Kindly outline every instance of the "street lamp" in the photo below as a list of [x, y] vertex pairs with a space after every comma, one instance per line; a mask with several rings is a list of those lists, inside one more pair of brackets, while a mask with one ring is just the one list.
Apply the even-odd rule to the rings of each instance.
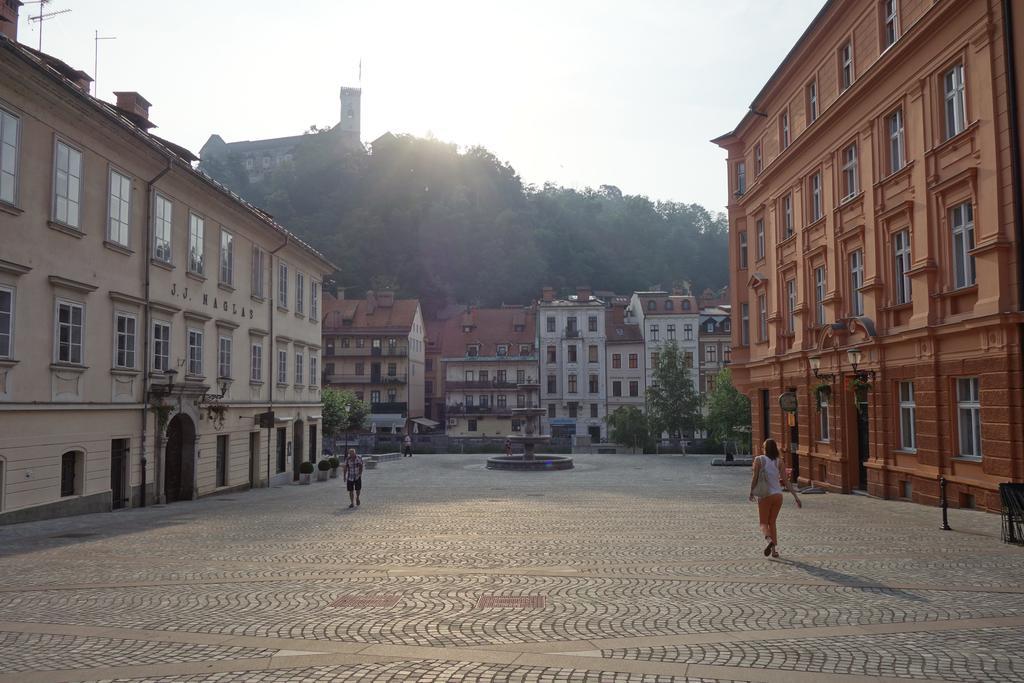
[[856, 347], [851, 347], [847, 352], [848, 359], [852, 367], [853, 372], [857, 379], [863, 382], [867, 382], [869, 378], [873, 381], [875, 372], [872, 369], [867, 371], [858, 369], [863, 357], [862, 351]]
[[165, 383], [165, 393], [168, 397], [172, 394], [175, 382], [177, 371], [174, 369], [169, 368], [164, 371]]
[[819, 356], [809, 357], [809, 364], [816, 379], [831, 383], [834, 379], [834, 374], [820, 372], [821, 363], [821, 359]]

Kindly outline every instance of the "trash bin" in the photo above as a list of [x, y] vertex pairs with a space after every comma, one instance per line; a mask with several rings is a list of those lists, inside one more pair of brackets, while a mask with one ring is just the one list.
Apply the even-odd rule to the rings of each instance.
[[1006, 543], [1024, 545], [1024, 484], [1016, 483], [1001, 483], [999, 487], [1002, 509], [1002, 540]]

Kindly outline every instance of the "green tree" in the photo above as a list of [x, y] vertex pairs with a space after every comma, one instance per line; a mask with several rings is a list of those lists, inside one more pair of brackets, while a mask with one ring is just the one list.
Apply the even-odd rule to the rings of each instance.
[[622, 406], [604, 419], [609, 426], [611, 441], [631, 447], [634, 451], [645, 448], [651, 440], [650, 428], [647, 416], [639, 408], [632, 406]]
[[749, 399], [738, 391], [732, 383], [730, 368], [725, 368], [716, 375], [713, 389], [707, 397], [707, 409], [706, 426], [712, 438], [720, 442], [733, 441], [744, 447], [744, 452], [749, 452], [751, 429], [751, 407]]
[[360, 401], [352, 391], [331, 389], [327, 388], [322, 391], [322, 427], [324, 435], [332, 438], [341, 433], [351, 431], [362, 427], [370, 410], [369, 406], [365, 401]]
[[681, 441], [684, 432], [693, 432], [701, 426], [700, 398], [694, 388], [691, 377], [691, 369], [675, 341], [669, 341], [660, 351], [657, 364], [653, 371], [653, 385], [647, 389], [648, 413], [651, 424], [656, 433], [666, 432], [674, 442]]

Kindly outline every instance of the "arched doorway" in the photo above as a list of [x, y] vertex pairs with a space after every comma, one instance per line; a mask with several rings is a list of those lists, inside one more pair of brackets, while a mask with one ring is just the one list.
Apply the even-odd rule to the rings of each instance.
[[167, 503], [183, 500], [189, 500], [193, 498], [195, 467], [194, 447], [195, 443], [195, 427], [191, 417], [180, 413], [173, 417], [167, 427], [165, 450], [164, 496]]
[[293, 481], [298, 481], [300, 473], [299, 468], [304, 458], [303, 445], [303, 422], [297, 418], [293, 424], [293, 459]]

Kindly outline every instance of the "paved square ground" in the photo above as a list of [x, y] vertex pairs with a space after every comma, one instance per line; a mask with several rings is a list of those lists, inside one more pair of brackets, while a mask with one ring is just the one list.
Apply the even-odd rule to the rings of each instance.
[[677, 681], [1024, 681], [1024, 550], [1000, 544], [998, 516], [951, 510], [952, 532], [941, 532], [938, 509], [837, 494], [806, 496], [803, 511], [787, 502], [780, 519], [780, 560], [764, 559], [754, 504], [747, 502], [748, 470], [712, 468], [702, 456], [579, 456], [576, 471], [541, 473], [493, 472], [483, 469], [484, 455], [423, 455], [382, 464], [365, 474], [363, 506], [350, 511], [342, 480], [231, 494], [152, 508], [0, 528], [0, 683], [44, 681], [455, 681], [650, 682]]

